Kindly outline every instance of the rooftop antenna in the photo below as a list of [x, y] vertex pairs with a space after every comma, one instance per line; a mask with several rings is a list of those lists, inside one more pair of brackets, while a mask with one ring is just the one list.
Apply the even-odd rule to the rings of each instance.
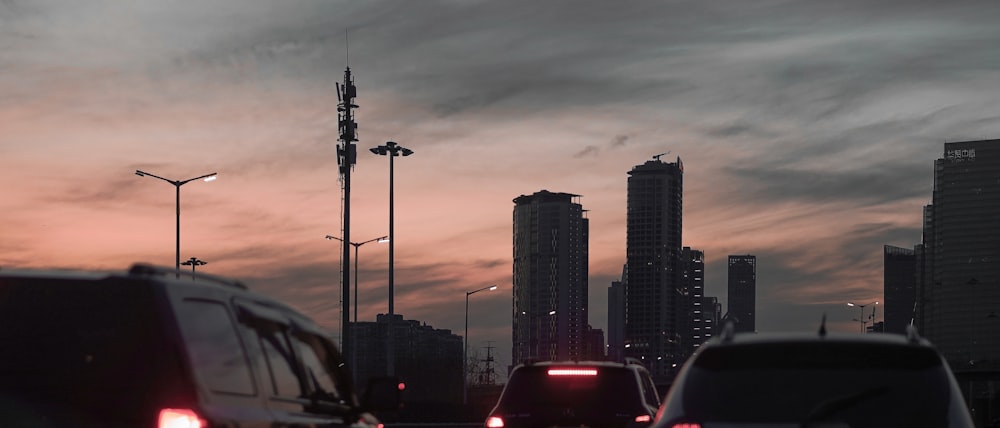
[[657, 161], [660, 161], [660, 157], [661, 157], [670, 153], [672, 152], [669, 150], [666, 152], [662, 153], [652, 156], [653, 159]]

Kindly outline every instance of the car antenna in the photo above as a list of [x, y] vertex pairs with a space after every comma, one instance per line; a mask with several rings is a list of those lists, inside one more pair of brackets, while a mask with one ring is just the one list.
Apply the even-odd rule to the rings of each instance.
[[821, 323], [818, 333], [819, 333], [820, 338], [825, 338], [827, 332], [825, 324], [826, 320], [826, 316], [825, 311], [822, 316]]

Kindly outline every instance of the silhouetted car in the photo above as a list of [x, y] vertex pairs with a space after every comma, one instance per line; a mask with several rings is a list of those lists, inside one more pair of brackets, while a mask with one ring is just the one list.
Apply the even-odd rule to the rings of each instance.
[[822, 327], [819, 334], [772, 334], [734, 333], [727, 325], [723, 334], [707, 341], [683, 366], [658, 412], [654, 426], [658, 428], [767, 427], [973, 427], [972, 420], [952, 372], [937, 350], [911, 328], [908, 335], [884, 334], [826, 334]]
[[113, 273], [0, 270], [0, 425], [7, 427], [140, 427], [175, 428], [294, 426], [303, 427], [377, 426], [378, 420], [365, 410], [399, 405], [392, 397], [366, 408], [358, 403], [349, 375], [342, 368], [341, 354], [324, 331], [310, 319], [286, 305], [249, 291], [241, 283], [205, 275], [177, 275], [174, 269], [135, 264], [129, 271]]
[[556, 427], [646, 427], [651, 422], [660, 401], [651, 377], [644, 366], [633, 359], [623, 363], [600, 361], [568, 362], [543, 362], [519, 365], [512, 372], [495, 408], [490, 412], [485, 425], [489, 428]]

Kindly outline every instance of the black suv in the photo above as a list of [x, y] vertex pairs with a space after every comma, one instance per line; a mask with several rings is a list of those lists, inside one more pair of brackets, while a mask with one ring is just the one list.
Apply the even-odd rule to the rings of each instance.
[[[253, 427], [374, 426], [379, 422], [359, 404], [338, 351], [326, 332], [305, 316], [283, 304], [249, 291], [240, 283], [206, 275], [177, 274], [174, 269], [136, 265], [126, 272], [0, 271], [0, 420], [5, 427]], [[365, 403], [390, 408], [399, 402], [383, 398], [381, 403]]]
[[491, 411], [486, 422], [487, 428], [554, 427], [643, 427], [649, 425], [660, 403], [654, 384], [647, 370], [638, 361], [630, 359], [624, 363], [600, 361], [566, 362], [543, 362], [518, 365], [512, 372], [495, 408]]
[[868, 334], [826, 334], [822, 327], [819, 334], [743, 333], [733, 334], [731, 326], [726, 326], [722, 334], [703, 344], [682, 368], [666, 397], [654, 423], [657, 428], [704, 428], [741, 426], [794, 427], [972, 427], [973, 423], [952, 372], [935, 348], [911, 328], [908, 335], [876, 333]]

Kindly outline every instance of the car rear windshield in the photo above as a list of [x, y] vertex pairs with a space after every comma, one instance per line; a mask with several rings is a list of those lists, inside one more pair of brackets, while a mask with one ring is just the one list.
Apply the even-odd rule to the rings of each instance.
[[[510, 378], [499, 403], [507, 410], [554, 407], [591, 408], [600, 408], [609, 411], [631, 412], [642, 402], [639, 395], [636, 377], [631, 371], [623, 368], [605, 367], [555, 367], [538, 366], [519, 368]], [[549, 374], [552, 369], [563, 371]]]
[[705, 422], [764, 422], [801, 423], [807, 421], [831, 421], [846, 422], [851, 426], [945, 426], [947, 422], [951, 383], [946, 369], [937, 353], [932, 348], [906, 345], [881, 345], [826, 342], [795, 344], [768, 344], [707, 348], [698, 356], [684, 381], [683, 409], [688, 418]]
[[99, 418], [101, 414], [114, 414], [120, 417], [135, 411], [167, 384], [164, 379], [179, 378], [177, 356], [166, 343], [164, 331], [158, 315], [152, 288], [146, 284], [114, 279], [96, 281], [84, 280], [0, 277], [0, 359], [0, 416], [10, 417], [16, 412], [28, 419], [37, 415], [80, 412]]

